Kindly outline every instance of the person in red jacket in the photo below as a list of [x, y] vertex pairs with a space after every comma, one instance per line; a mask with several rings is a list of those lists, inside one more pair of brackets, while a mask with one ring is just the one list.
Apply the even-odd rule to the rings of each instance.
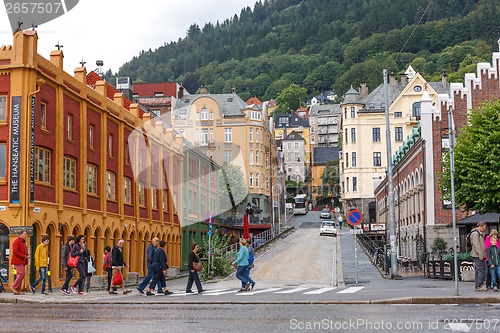
[[11, 263], [17, 271], [17, 276], [12, 286], [12, 291], [16, 294], [24, 294], [21, 290], [21, 286], [25, 276], [25, 267], [28, 263], [29, 256], [27, 247], [26, 242], [27, 233], [24, 229], [20, 233], [18, 238], [13, 242], [12, 251], [12, 256]]

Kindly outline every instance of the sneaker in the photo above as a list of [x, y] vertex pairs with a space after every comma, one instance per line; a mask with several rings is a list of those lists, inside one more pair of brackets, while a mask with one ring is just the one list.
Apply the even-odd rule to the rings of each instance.
[[245, 288], [241, 288], [237, 291], [240, 292], [247, 291], [247, 289]]
[[168, 290], [164, 292], [165, 295], [169, 295], [174, 293], [173, 292]]
[[78, 292], [79, 295], [86, 295], [86, 293], [82, 291]]
[[248, 291], [250, 290], [251, 284], [252, 283], [248, 282], [247, 281], [245, 289]]
[[71, 290], [73, 293], [77, 293], [76, 288], [77, 287], [71, 286]]
[[123, 295], [125, 295], [132, 292], [132, 290], [125, 290], [124, 292], [123, 290]]
[[45, 295], [49, 295], [50, 294], [45, 291], [41, 291], [41, 294]]
[[117, 294], [117, 292], [113, 291], [109, 291], [108, 294]]
[[481, 287], [475, 289], [475, 291], [487, 291], [487, 288], [485, 286], [481, 286]]
[[251, 283], [251, 290], [253, 290], [255, 285], [255, 282]]
[[185, 292], [187, 293], [195, 293], [191, 290], [187, 291]]
[[198, 293], [201, 293], [206, 292], [205, 288], [204, 290], [203, 288], [200, 292], [199, 290]]
[[138, 287], [136, 288], [139, 293], [144, 294], [144, 291]]
[[146, 294], [147, 296], [151, 296], [156, 295], [150, 291], [147, 291]]
[[494, 288], [493, 286], [493, 291], [498, 292], [498, 288], [495, 286]]
[[68, 291], [64, 289], [60, 289], [60, 292], [65, 295], [68, 295], [69, 293], [70, 292], [66, 292]]
[[35, 290], [30, 284], [29, 288], [32, 294], [35, 294]]

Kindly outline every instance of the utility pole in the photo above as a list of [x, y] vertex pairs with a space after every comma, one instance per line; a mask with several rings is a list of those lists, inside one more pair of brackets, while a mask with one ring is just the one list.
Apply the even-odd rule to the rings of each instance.
[[388, 207], [390, 231], [391, 264], [391, 279], [399, 278], [396, 248], [396, 226], [395, 215], [394, 200], [393, 179], [392, 160], [391, 137], [390, 127], [389, 110], [388, 84], [387, 69], [384, 69], [383, 72], [385, 102], [386, 133], [387, 164], [388, 174]]
[[448, 112], [449, 134], [450, 160], [450, 170], [451, 190], [452, 212], [453, 234], [453, 246], [454, 268], [455, 290], [455, 295], [459, 297], [458, 274], [457, 248], [457, 229], [456, 225], [455, 204], [454, 174], [454, 146], [455, 142], [454, 137], [454, 124], [452, 111], [451, 107]]

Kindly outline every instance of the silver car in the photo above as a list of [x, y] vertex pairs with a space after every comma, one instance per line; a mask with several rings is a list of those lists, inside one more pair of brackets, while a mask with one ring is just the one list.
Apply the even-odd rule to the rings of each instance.
[[335, 222], [331, 221], [324, 221], [321, 223], [320, 232], [320, 236], [324, 235], [325, 234], [329, 234], [335, 236], [337, 236], [337, 230]]
[[320, 218], [324, 218], [329, 219], [331, 218], [331, 213], [329, 209], [326, 208], [324, 209], [320, 212]]

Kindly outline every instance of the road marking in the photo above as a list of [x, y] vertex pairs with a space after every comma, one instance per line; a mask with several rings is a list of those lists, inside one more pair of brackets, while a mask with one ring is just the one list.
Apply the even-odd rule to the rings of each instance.
[[322, 288], [317, 290], [311, 291], [304, 293], [304, 295], [311, 295], [320, 294], [337, 289], [337, 287], [325, 287], [327, 288]]
[[309, 289], [310, 288], [303, 287], [300, 287], [292, 289], [288, 290], [274, 292], [280, 294], [285, 294], [298, 292]]
[[339, 294], [350, 293], [354, 293], [364, 288], [365, 287], [352, 287], [348, 288], [337, 293]]
[[217, 292], [209, 293], [203, 293], [204, 296], [214, 296], [228, 294], [235, 293], [239, 290], [230, 290], [228, 291]]
[[247, 292], [243, 292], [236, 294], [239, 295], [243, 295], [250, 296], [256, 294], [270, 292], [272, 292], [283, 289], [281, 288], [268, 288], [270, 289], [260, 290]]
[[[199, 293], [196, 291], [192, 293], [187, 293], [180, 291], [177, 293], [175, 293], [169, 296], [174, 297], [195, 295]], [[218, 289], [214, 290], [208, 290], [203, 293], [207, 293], [206, 294], [216, 293], [228, 290], [229, 289]]]

